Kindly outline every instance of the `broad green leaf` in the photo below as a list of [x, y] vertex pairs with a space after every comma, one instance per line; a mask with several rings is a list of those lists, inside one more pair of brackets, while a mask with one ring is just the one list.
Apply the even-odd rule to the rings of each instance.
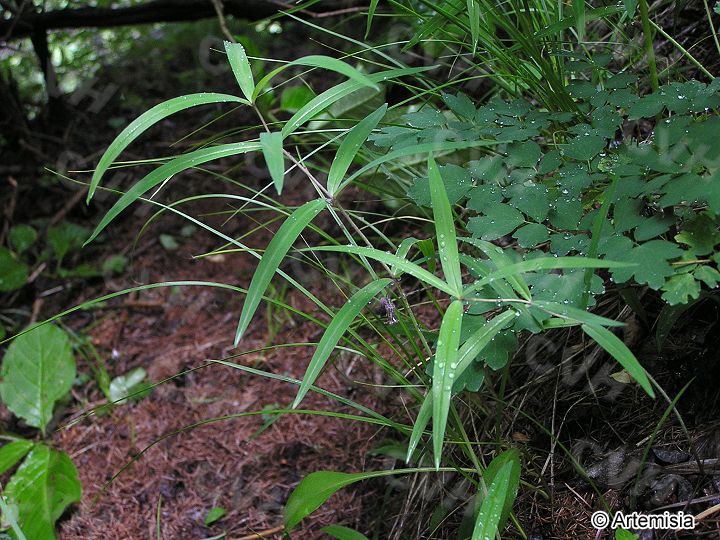
[[286, 219], [269, 244], [252, 278], [242, 310], [238, 325], [234, 344], [237, 346], [248, 326], [272, 278], [286, 254], [301, 233], [308, 225], [327, 205], [326, 200], [318, 199], [306, 203], [298, 208]]
[[256, 96], [254, 95], [255, 89], [255, 84], [254, 79], [248, 58], [245, 50], [242, 44], [238, 43], [231, 43], [225, 40], [224, 44], [229, 63], [242, 92], [249, 102], [254, 103]]
[[143, 382], [147, 375], [146, 370], [140, 366], [112, 379], [109, 386], [108, 397], [110, 401], [118, 405], [126, 402], [128, 396], [134, 393]]
[[313, 512], [335, 493], [346, 486], [365, 479], [375, 477], [378, 473], [345, 473], [329, 471], [318, 471], [307, 475], [292, 492], [285, 506], [284, 517], [286, 531], [291, 531], [300, 521]]
[[623, 368], [631, 375], [646, 392], [650, 397], [654, 398], [655, 394], [645, 371], [634, 355], [620, 339], [611, 332], [601, 326], [583, 324], [582, 329], [588, 336], [594, 340], [607, 352], [620, 363]]
[[29, 540], [55, 540], [54, 525], [69, 504], [80, 501], [81, 493], [81, 486], [77, 476], [77, 470], [69, 457], [63, 452], [54, 451], [44, 445], [36, 445], [5, 487], [4, 494], [10, 503], [18, 505], [18, 523]]
[[319, 375], [338, 342], [361, 311], [382, 289], [390, 284], [393, 280], [385, 278], [374, 281], [356, 292], [331, 320], [320, 341], [304, 375], [292, 407], [296, 409]]
[[316, 95], [311, 89], [306, 86], [302, 85], [284, 89], [281, 95], [280, 102], [280, 108], [284, 111], [293, 114], [299, 110], [313, 99]]
[[487, 495], [484, 499], [478, 515], [472, 536], [472, 540], [494, 540], [498, 532], [498, 528], [507, 500], [512, 500], [514, 497], [510, 483], [513, 467], [513, 462], [507, 462], [501, 467], [488, 489]]
[[33, 447], [35, 443], [32, 441], [19, 439], [5, 444], [0, 448], [0, 475], [3, 474], [18, 463]]
[[67, 334], [56, 326], [48, 324], [36, 328], [18, 337], [12, 342], [4, 356], [1, 371], [0, 396], [5, 404], [13, 413], [22, 418], [31, 426], [39, 428], [44, 432], [52, 417], [55, 402], [65, 396], [71, 389], [76, 373], [75, 362]]
[[126, 192], [119, 199], [105, 215], [85, 243], [86, 245], [97, 237], [107, 225], [111, 222], [126, 208], [152, 188], [161, 184], [180, 172], [213, 160], [263, 149], [260, 142], [249, 142], [231, 143], [197, 150], [177, 157], [154, 170], [135, 184]]
[[153, 107], [141, 115], [123, 130], [110, 145], [101, 158], [92, 177], [87, 196], [87, 202], [91, 200], [104, 174], [112, 164], [115, 159], [137, 138], [148, 129], [163, 119], [177, 112], [196, 106], [216, 103], [231, 102], [248, 104], [247, 100], [235, 96], [216, 93], [197, 93], [174, 98]]
[[626, 282], [632, 277], [640, 284], [647, 283], [652, 289], [659, 290], [664, 284], [666, 279], [676, 273], [668, 262], [683, 255], [683, 250], [675, 244], [664, 240], [652, 240], [635, 247], [627, 237], [618, 236], [609, 238], [605, 243], [601, 241], [599, 251], [612, 260], [632, 262], [632, 266], [612, 268], [613, 279], [618, 283]]
[[365, 535], [347, 527], [339, 525], [330, 525], [321, 529], [322, 532], [338, 540], [368, 540]]
[[361, 256], [381, 262], [393, 267], [395, 271], [400, 270], [409, 274], [428, 285], [436, 288], [453, 297], [457, 293], [452, 289], [441, 279], [417, 265], [395, 255], [379, 250], [372, 248], [356, 246], [346, 246], [336, 245], [334, 246], [320, 246], [306, 249], [316, 251], [333, 251], [352, 254]]
[[562, 147], [562, 151], [564, 155], [581, 161], [589, 161], [601, 152], [602, 152], [606, 145], [606, 139], [600, 136], [591, 134], [583, 134], [575, 137]]
[[89, 230], [85, 227], [70, 222], [64, 221], [50, 228], [49, 227], [47, 235], [48, 243], [60, 265], [66, 254], [72, 251], [79, 249], [88, 238]]
[[442, 451], [454, 380], [458, 366], [458, 351], [460, 340], [460, 334], [463, 309], [463, 303], [459, 300], [455, 300], [449, 306], [443, 317], [436, 348], [432, 387], [433, 405], [433, 444], [435, 467], [439, 468], [442, 455]]
[[24, 263], [18, 260], [9, 250], [0, 245], [0, 292], [12, 291], [25, 285], [29, 274], [29, 267]]
[[32, 226], [25, 224], [19, 224], [10, 228], [8, 235], [10, 245], [17, 253], [21, 253], [25, 251], [34, 244], [37, 239], [38, 233]]
[[277, 192], [279, 196], [282, 191], [284, 180], [285, 167], [283, 151], [283, 138], [281, 132], [264, 132], [260, 134], [260, 141], [264, 157], [269, 171]]
[[691, 273], [681, 273], [670, 277], [662, 287], [663, 292], [662, 297], [669, 305], [685, 304], [691, 301], [699, 298], [701, 290], [701, 285]]
[[223, 518], [227, 512], [225, 508], [221, 507], [214, 507], [209, 510], [204, 519], [203, 522], [205, 526], [209, 526]]
[[339, 186], [358, 152], [370, 134], [387, 112], [387, 104], [384, 104], [362, 120], [347, 133], [337, 152], [329, 170], [327, 184], [329, 193], [335, 197]]
[[615, 532], [615, 540], [638, 540], [640, 536], [636, 534], [624, 529], [618, 528]]
[[366, 86], [379, 91], [379, 87], [372, 77], [364, 74], [343, 61], [332, 57], [321, 55], [309, 55], [287, 63], [275, 69], [263, 77], [258, 83], [255, 88], [253, 97], [256, 98], [273, 78], [286, 69], [296, 65], [324, 69], [336, 72], [347, 77], [353, 82], [359, 85], [359, 87]]
[[455, 296], [459, 297], [462, 293], [462, 281], [454, 219], [442, 178], [434, 160], [431, 155], [428, 160], [428, 171], [433, 214], [441, 264], [447, 283], [455, 292]]
[[[283, 136], [286, 137], [291, 134], [303, 124], [337, 101], [357, 90], [361, 88], [365, 85], [354, 80], [350, 80], [339, 84], [320, 94], [291, 117], [282, 129]], [[413, 75], [433, 68], [431, 67], [423, 67], [419, 68], [410, 68], [394, 69], [376, 73], [366, 76], [373, 83], [378, 83], [404, 76]]]

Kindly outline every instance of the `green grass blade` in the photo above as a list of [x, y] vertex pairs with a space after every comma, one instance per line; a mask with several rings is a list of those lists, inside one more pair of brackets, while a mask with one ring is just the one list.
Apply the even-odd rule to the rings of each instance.
[[199, 93], [174, 98], [157, 105], [145, 112], [126, 127], [115, 139], [110, 145], [101, 158], [92, 177], [88, 192], [87, 201], [90, 201], [104, 174], [118, 156], [136, 139], [148, 129], [163, 119], [177, 112], [196, 106], [216, 103], [231, 102], [249, 104], [246, 100], [233, 95], [214, 93]]
[[513, 466], [512, 462], [507, 462], [500, 469], [488, 489], [487, 495], [483, 501], [475, 525], [472, 536], [472, 540], [494, 540], [497, 533], [502, 513], [509, 495], [511, 495], [511, 491], [510, 480]]
[[275, 69], [262, 78], [257, 84], [254, 90], [253, 98], [256, 99], [257, 97], [273, 78], [283, 71], [293, 66], [299, 65], [308, 67], [319, 68], [336, 72], [347, 77], [361, 86], [366, 86], [379, 91], [379, 87], [375, 81], [343, 61], [332, 57], [321, 55], [309, 55], [285, 64]]
[[[508, 323], [515, 319], [515, 312], [508, 310], [496, 316], [484, 326], [472, 334], [459, 349], [457, 359], [457, 368], [455, 372], [455, 379], [461, 376], [464, 372], [475, 360], [477, 356]], [[433, 414], [433, 395], [429, 392], [422, 404], [414, 424], [408, 447], [407, 462], [411, 458], [428, 423]]]
[[467, 0], [467, 7], [472, 44], [472, 52], [475, 53], [478, 44], [480, 33], [480, 9], [477, 0]]
[[451, 288], [455, 291], [454, 296], [458, 297], [462, 296], [462, 281], [454, 218], [441, 175], [434, 160], [431, 155], [428, 160], [428, 168], [430, 192], [441, 264], [446, 280]]
[[382, 289], [390, 284], [392, 280], [387, 278], [374, 281], [356, 292], [332, 319], [321, 339], [304, 375], [297, 395], [291, 408], [297, 408], [319, 375], [325, 364], [341, 338], [361, 311]]
[[559, 317], [573, 321], [579, 324], [585, 324], [616, 327], [624, 327], [624, 323], [596, 315], [585, 310], [573, 306], [554, 302], [537, 300], [539, 301], [533, 301], [533, 305], [549, 312]]
[[416, 418], [408, 445], [408, 449], [406, 458], [406, 462], [409, 463], [414, 452], [424, 432], [424, 431], [432, 416], [433, 406], [432, 391], [426, 395]]
[[363, 256], [383, 263], [414, 276], [421, 281], [444, 292], [449, 295], [455, 295], [455, 291], [448, 286], [443, 280], [419, 266], [395, 255], [379, 250], [372, 248], [356, 246], [348, 246], [337, 245], [333, 246], [322, 246], [305, 249], [315, 251], [333, 251]]
[[283, 150], [283, 138], [281, 132], [264, 132], [260, 134], [260, 142], [266, 163], [277, 192], [279, 196], [283, 188], [285, 168]]
[[485, 277], [479, 280], [466, 290], [465, 294], [481, 288], [495, 280], [512, 276], [518, 277], [523, 273], [543, 270], [562, 269], [589, 268], [619, 268], [632, 266], [636, 266], [635, 263], [628, 263], [597, 259], [586, 257], [542, 257], [511, 264], [489, 274]]
[[90, 243], [111, 222], [127, 207], [141, 197], [144, 193], [182, 171], [216, 159], [253, 151], [261, 150], [261, 144], [256, 142], [242, 142], [220, 145], [209, 148], [200, 149], [177, 157], [154, 170], [135, 184], [125, 193], [118, 200], [102, 219], [84, 245]]
[[371, 0], [368, 9], [367, 21], [366, 30], [364, 38], [367, 39], [371, 29], [372, 21], [374, 17], [379, 0]]
[[453, 384], [457, 367], [458, 352], [463, 309], [462, 301], [455, 300], [450, 305], [443, 317], [437, 343], [433, 373], [432, 393], [433, 399], [433, 448], [435, 467], [439, 469], [441, 458], [445, 432], [450, 405]]
[[255, 90], [255, 84], [254, 79], [248, 58], [244, 48], [240, 43], [231, 43], [225, 40], [224, 44], [229, 63], [241, 90], [249, 102], [253, 103], [255, 98], [254, 92]]
[[512, 507], [520, 484], [521, 468], [520, 452], [514, 448], [502, 453], [492, 460], [488, 465], [483, 474], [483, 479], [486, 486], [491, 486], [504, 466], [509, 464], [511, 468], [510, 474], [508, 480], [508, 486], [503, 507], [497, 527], [498, 531], [502, 531], [512, 511]]
[[573, 13], [575, 20], [575, 24], [578, 36], [579, 43], [584, 40], [584, 33], [586, 21], [586, 13], [585, 0], [573, 0], [572, 5]]
[[618, 337], [604, 327], [586, 324], [582, 324], [582, 328], [585, 333], [602, 347], [607, 352], [620, 363], [623, 368], [631, 375], [652, 399], [655, 395], [645, 370], [631, 351]]
[[243, 307], [237, 328], [234, 345], [237, 346], [248, 326], [273, 276], [276, 272], [281, 262], [297, 238], [308, 225], [327, 205], [326, 200], [318, 199], [306, 203], [295, 210], [286, 220], [273, 237], [266, 250], [252, 278]]
[[389, 152], [368, 163], [356, 171], [343, 182], [338, 190], [339, 191], [354, 180], [366, 173], [375, 169], [385, 163], [404, 157], [435, 152], [462, 150], [472, 148], [494, 146], [508, 142], [507, 141], [487, 140], [483, 140], [456, 142], [441, 141], [429, 143], [423, 143], [409, 146]]
[[387, 104], [384, 104], [362, 120], [348, 132], [340, 146], [331, 165], [328, 175], [327, 185], [329, 193], [334, 196], [340, 184], [358, 152], [370, 134], [387, 112]]
[[[293, 115], [284, 126], [282, 130], [283, 136], [286, 137], [293, 133], [301, 125], [314, 117], [332, 104], [364, 86], [364, 85], [354, 80], [350, 80], [339, 84], [322, 93], [314, 98]], [[432, 69], [434, 66], [426, 67], [394, 69], [376, 73], [366, 76], [372, 83], [378, 83], [390, 80], [404, 76], [412, 75]]]

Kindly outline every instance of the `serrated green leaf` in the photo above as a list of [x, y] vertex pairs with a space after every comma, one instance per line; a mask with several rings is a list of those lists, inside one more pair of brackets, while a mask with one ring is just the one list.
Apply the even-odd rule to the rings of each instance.
[[225, 157], [261, 150], [263, 146], [258, 142], [245, 142], [224, 144], [209, 148], [205, 148], [190, 152], [177, 157], [152, 171], [126, 191], [105, 215], [85, 243], [86, 245], [93, 240], [126, 208], [155, 186], [159, 185], [178, 173], [205, 163]]
[[11, 291], [20, 288], [25, 285], [29, 274], [29, 267], [24, 263], [18, 260], [9, 250], [0, 245], [0, 292]]
[[663, 240], [651, 240], [636, 247], [632, 246], [630, 240], [624, 237], [613, 237], [605, 242], [601, 242], [601, 253], [612, 259], [633, 263], [632, 267], [620, 267], [611, 269], [615, 282], [622, 283], [634, 277], [635, 281], [641, 284], [645, 283], [655, 290], [662, 288], [666, 278], [672, 276], [675, 272], [667, 261], [680, 257], [684, 252], [676, 245]]
[[608, 330], [601, 326], [583, 324], [582, 328], [584, 332], [614, 358], [618, 361], [623, 368], [632, 376], [652, 399], [655, 395], [645, 370], [640, 364], [634, 355], [620, 339]]
[[371, 133], [385, 115], [387, 111], [387, 104], [384, 104], [362, 120], [347, 133], [343, 141], [337, 151], [329, 171], [327, 184], [329, 193], [333, 196], [335, 196], [340, 185], [358, 152]]
[[264, 132], [260, 134], [260, 142], [266, 163], [277, 192], [279, 196], [282, 191], [284, 180], [285, 167], [283, 151], [283, 138], [281, 132]]
[[247, 100], [235, 96], [216, 93], [197, 93], [178, 97], [164, 102], [153, 107], [141, 115], [124, 129], [109, 146], [101, 158], [93, 174], [88, 191], [87, 199], [88, 203], [93, 196], [103, 176], [116, 158], [136, 139], [148, 129], [165, 118], [175, 113], [192, 107], [216, 103], [232, 102], [248, 104]]
[[10, 502], [18, 507], [18, 523], [27, 538], [34, 540], [55, 540], [54, 525], [69, 504], [80, 501], [81, 487], [77, 475], [77, 470], [69, 457], [63, 452], [54, 451], [44, 445], [36, 445], [8, 483], [3, 494]]
[[603, 136], [589, 134], [587, 135], [582, 134], [575, 137], [562, 147], [562, 151], [564, 155], [581, 161], [588, 161], [592, 159], [605, 149], [606, 145], [606, 140]]
[[531, 223], [517, 229], [513, 235], [513, 237], [517, 239], [519, 245], [524, 248], [531, 248], [536, 246], [549, 240], [549, 234], [547, 228], [543, 225], [535, 223]]
[[38, 327], [18, 337], [12, 342], [4, 356], [0, 377], [0, 396], [5, 404], [13, 413], [22, 418], [31, 426], [40, 428], [44, 434], [47, 425], [52, 418], [54, 404], [69, 392], [75, 377], [75, 362], [67, 334], [59, 328], [49, 323]]
[[463, 305], [461, 301], [455, 299], [449, 306], [443, 317], [437, 343], [432, 386], [433, 406], [433, 444], [435, 467], [439, 468], [441, 460], [445, 433], [449, 411], [454, 380], [458, 364], [458, 351], [460, 340], [461, 325], [463, 310]]
[[298, 208], [288, 217], [267, 246], [265, 253], [260, 261], [249, 286], [239, 321], [234, 344], [237, 346], [246, 330], [273, 276], [292, 245], [307, 226], [327, 205], [326, 201], [318, 199], [306, 203]]
[[227, 57], [234, 75], [243, 94], [247, 100], [252, 104], [255, 100], [255, 84], [254, 79], [248, 58], [243, 45], [239, 43], [231, 43], [225, 40], [224, 44]]
[[32, 226], [25, 224], [19, 224], [10, 228], [8, 235], [10, 246], [18, 253], [22, 253], [34, 244], [38, 235], [36, 230]]
[[32, 449], [35, 443], [33, 441], [18, 439], [5, 444], [0, 449], [0, 475], [3, 474], [13, 467]]
[[387, 278], [374, 281], [356, 292], [332, 319], [325, 331], [319, 343], [304, 375], [292, 407], [297, 408], [319, 375], [338, 342], [361, 311], [381, 290], [389, 285], [392, 280]]
[[696, 281], [693, 275], [689, 273], [682, 273], [670, 277], [665, 283], [662, 288], [663, 292], [662, 297], [669, 305], [685, 304], [692, 300], [699, 298], [701, 289], [700, 283]]
[[462, 289], [462, 281], [454, 219], [442, 178], [434, 160], [431, 155], [428, 160], [428, 171], [435, 229], [437, 236], [439, 254], [442, 268], [448, 285], [456, 292], [454, 296], [460, 296]]
[[468, 223], [468, 229], [474, 236], [483, 240], [494, 240], [512, 232], [525, 221], [521, 212], [511, 206], [504, 204], [495, 204], [485, 209], [482, 216], [471, 218]]

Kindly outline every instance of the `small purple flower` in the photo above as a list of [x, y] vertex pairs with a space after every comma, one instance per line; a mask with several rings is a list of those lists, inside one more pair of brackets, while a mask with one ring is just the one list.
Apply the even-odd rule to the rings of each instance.
[[387, 317], [386, 324], [390, 325], [398, 323], [398, 319], [396, 318], [395, 313], [396, 309], [391, 299], [387, 296], [380, 299], [380, 302], [385, 311], [386, 317]]

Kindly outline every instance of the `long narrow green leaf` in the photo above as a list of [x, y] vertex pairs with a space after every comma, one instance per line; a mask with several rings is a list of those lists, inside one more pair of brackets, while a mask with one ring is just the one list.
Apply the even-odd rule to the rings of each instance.
[[[469, 243], [481, 249], [495, 265], [499, 269], [513, 264], [511, 260], [501, 248], [489, 242], [474, 238], [461, 237], [457, 240], [464, 242]], [[517, 275], [507, 276], [507, 283], [519, 294], [526, 300], [531, 300], [531, 295], [529, 287], [522, 275], [518, 274]], [[509, 297], [504, 295], [505, 298]]]
[[435, 467], [439, 468], [442, 455], [442, 451], [449, 410], [453, 384], [457, 367], [459, 341], [463, 310], [463, 305], [461, 301], [455, 300], [450, 305], [443, 317], [437, 343], [433, 373], [432, 395], [433, 399], [433, 446]]
[[624, 323], [596, 315], [587, 311], [568, 305], [555, 302], [545, 301], [533, 301], [533, 305], [559, 316], [579, 323], [604, 326], [619, 327], [625, 326]]
[[610, 331], [601, 326], [583, 324], [582, 328], [585, 333], [602, 347], [607, 352], [621, 364], [625, 369], [646, 392], [653, 399], [655, 395], [645, 370], [634, 355], [622, 341]]
[[462, 293], [462, 281], [454, 218], [442, 178], [434, 159], [430, 156], [428, 160], [428, 168], [430, 192], [438, 244], [441, 265], [447, 282], [454, 289], [456, 297], [460, 297]]
[[[482, 327], [477, 330], [463, 343], [458, 352], [457, 367], [455, 371], [455, 379], [459, 378], [471, 365], [482, 351], [509, 322], [515, 318], [515, 312], [509, 310], [498, 315]], [[414, 424], [408, 447], [407, 461], [409, 461], [433, 413], [433, 396], [430, 392], [424, 400]]]
[[317, 378], [338, 342], [361, 311], [382, 289], [390, 284], [392, 280], [386, 278], [373, 281], [355, 293], [333, 318], [323, 335], [303, 377], [298, 393], [291, 408], [297, 408]]
[[216, 103], [231, 102], [249, 104], [249, 102], [239, 97], [226, 94], [212, 93], [198, 93], [174, 98], [157, 105], [148, 110], [136, 119], [121, 132], [110, 145], [101, 158], [92, 177], [88, 192], [87, 201], [90, 201], [104, 174], [118, 156], [136, 139], [148, 129], [163, 119], [177, 112], [196, 106]]
[[585, 0], [573, 0], [572, 5], [573, 10], [573, 14], [575, 18], [575, 24], [578, 36], [579, 43], [580, 42], [584, 41], [584, 37], [586, 13]]
[[379, 0], [371, 0], [368, 9], [368, 14], [367, 19], [366, 30], [364, 38], [367, 39], [370, 32], [371, 27], [374, 16]]
[[[349, 80], [335, 86], [322, 93], [314, 98], [293, 115], [287, 122], [282, 130], [283, 136], [286, 137], [293, 133], [301, 125], [314, 117], [332, 104], [364, 86], [365, 85], [353, 80]], [[378, 83], [404, 76], [412, 75], [432, 69], [434, 66], [427, 67], [394, 69], [376, 73], [366, 76], [372, 83]]]
[[231, 43], [225, 40], [224, 44], [229, 63], [242, 92], [249, 102], [253, 103], [255, 99], [254, 90], [255, 92], [255, 84], [254, 79], [248, 58], [244, 48], [240, 43]]
[[240, 342], [273, 276], [276, 272], [281, 262], [297, 238], [308, 225], [327, 205], [326, 200], [318, 199], [306, 203], [298, 208], [290, 215], [279, 229], [267, 247], [265, 253], [261, 259], [250, 283], [239, 321], [234, 342], [235, 346]]
[[348, 132], [340, 146], [331, 165], [328, 175], [327, 186], [329, 193], [334, 196], [338, 188], [359, 150], [370, 134], [387, 112], [387, 104], [384, 104], [362, 120]]
[[366, 257], [386, 264], [414, 276], [415, 277], [426, 284], [436, 288], [451, 296], [455, 295], [454, 289], [450, 288], [448, 284], [438, 277], [417, 265], [395, 255], [379, 250], [372, 248], [356, 246], [348, 246], [334, 245], [332, 246], [323, 246], [307, 248], [305, 250], [318, 251], [333, 251], [352, 254]]
[[281, 132], [264, 132], [260, 134], [260, 141], [264, 157], [269, 171], [274, 183], [278, 195], [281, 194], [283, 188], [285, 168], [283, 150], [283, 138]]
[[478, 44], [480, 32], [480, 7], [476, 0], [467, 0], [467, 7], [472, 44], [472, 52], [475, 53]]
[[597, 259], [586, 257], [542, 257], [511, 264], [489, 274], [485, 277], [475, 283], [465, 291], [466, 294], [470, 292], [481, 288], [495, 280], [515, 275], [519, 275], [526, 272], [532, 272], [542, 270], [584, 268], [619, 268], [633, 266], [637, 265], [634, 263], [630, 263], [611, 261], [604, 259]]
[[497, 533], [502, 513], [510, 492], [510, 481], [513, 465], [511, 462], [507, 462], [500, 469], [488, 489], [487, 495], [484, 500], [480, 509], [475, 525], [472, 536], [472, 540], [494, 540]]
[[105, 215], [85, 243], [86, 245], [96, 238], [98, 234], [126, 208], [149, 190], [167, 180], [176, 174], [188, 169], [213, 160], [257, 150], [261, 150], [261, 144], [257, 142], [241, 142], [219, 145], [214, 147], [197, 150], [177, 157], [154, 170], [135, 184], [125, 193], [121, 197]]
[[470, 148], [494, 146], [508, 142], [508, 141], [486, 140], [481, 140], [457, 142], [441, 141], [429, 143], [423, 143], [404, 147], [387, 153], [368, 163], [356, 171], [343, 182], [338, 190], [338, 192], [355, 179], [387, 162], [408, 156], [448, 151], [461, 150]]
[[500, 515], [500, 519], [497, 525], [497, 530], [502, 531], [512, 511], [512, 507], [519, 487], [521, 472], [521, 465], [520, 454], [518, 450], [513, 448], [502, 453], [492, 460], [483, 473], [483, 479], [486, 486], [492, 486], [499, 473], [506, 465], [510, 465], [511, 469], [507, 484], [507, 488], [502, 511]]
[[321, 55], [309, 55], [285, 64], [275, 69], [263, 77], [257, 84], [254, 90], [253, 101], [257, 97], [273, 78], [283, 71], [293, 66], [299, 65], [303, 66], [319, 68], [336, 72], [347, 77], [361, 86], [366, 86], [379, 91], [378, 83], [343, 61], [332, 57]]

